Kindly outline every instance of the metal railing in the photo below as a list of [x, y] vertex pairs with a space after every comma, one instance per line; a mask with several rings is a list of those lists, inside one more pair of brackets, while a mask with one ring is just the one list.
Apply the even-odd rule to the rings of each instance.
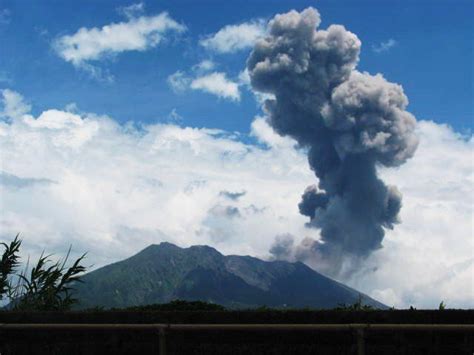
[[280, 331], [355, 331], [357, 342], [357, 355], [365, 355], [365, 333], [371, 331], [430, 331], [453, 332], [474, 333], [474, 324], [366, 324], [362, 323], [340, 324], [161, 324], [104, 324], [52, 323], [48, 324], [44, 323], [15, 324], [9, 323], [0, 324], [0, 331], [39, 330], [50, 330], [77, 331], [81, 330], [136, 331], [148, 331], [157, 332], [159, 339], [159, 355], [166, 355], [166, 334], [172, 331]]

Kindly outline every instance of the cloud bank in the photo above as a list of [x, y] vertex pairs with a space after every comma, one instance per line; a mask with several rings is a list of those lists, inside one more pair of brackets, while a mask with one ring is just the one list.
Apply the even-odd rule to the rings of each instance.
[[[109, 117], [92, 114], [78, 114], [51, 108], [34, 117], [27, 112], [0, 122], [1, 172], [10, 181], [30, 182], [51, 180], [55, 183], [28, 184], [19, 190], [10, 183], [0, 184], [1, 203], [0, 232], [1, 238], [6, 240], [20, 231], [25, 239], [25, 251], [35, 256], [47, 245], [50, 252], [62, 252], [71, 243], [77, 252], [88, 251], [91, 263], [98, 265], [128, 256], [149, 244], [167, 240], [182, 245], [211, 244], [226, 252], [253, 254], [267, 250], [267, 243], [282, 228], [298, 235], [304, 233], [304, 221], [296, 209], [289, 211], [284, 207], [288, 200], [297, 203], [299, 196], [293, 191], [295, 181], [305, 183], [310, 175], [303, 163], [305, 158], [296, 151], [288, 151], [276, 143], [272, 149], [237, 142], [235, 136], [219, 130], [182, 127], [170, 124], [159, 124], [139, 126], [128, 124], [121, 126]], [[273, 194], [277, 187], [287, 191], [277, 196]], [[14, 101], [21, 107], [23, 102]], [[253, 134], [260, 135], [257, 128]], [[222, 191], [231, 192], [223, 196]]]
[[[0, 120], [0, 211], [0, 238], [8, 241], [20, 231], [25, 241], [24, 255], [38, 256], [47, 245], [47, 251], [62, 254], [71, 243], [76, 253], [89, 252], [88, 260], [95, 267], [127, 257], [150, 244], [167, 240], [183, 246], [209, 243], [225, 253], [247, 254], [265, 257], [270, 249], [281, 258], [295, 258], [288, 246], [304, 244], [303, 238], [319, 239], [316, 229], [304, 227], [305, 218], [299, 214], [297, 206], [301, 192], [314, 178], [303, 152], [294, 148], [295, 141], [276, 134], [263, 118], [257, 118], [252, 126], [252, 134], [261, 144], [245, 144], [223, 131], [162, 124], [138, 126], [131, 124], [120, 125], [110, 118], [89, 113], [78, 114], [56, 109], [47, 110], [35, 117], [29, 114], [20, 95], [11, 91], [3, 91], [3, 112], [9, 115]], [[474, 267], [472, 253], [474, 246], [472, 223], [474, 174], [472, 164], [473, 139], [454, 132], [449, 126], [421, 120], [416, 126], [420, 144], [415, 157], [397, 169], [381, 169], [380, 176], [389, 183], [396, 185], [404, 195], [404, 206], [400, 213], [402, 223], [396, 229], [387, 231], [383, 248], [373, 253], [358, 273], [341, 280], [386, 303], [398, 307], [436, 307], [442, 299], [451, 307], [474, 307]], [[246, 192], [234, 200], [222, 191], [234, 193]], [[274, 245], [275, 235], [279, 235], [279, 245]]]

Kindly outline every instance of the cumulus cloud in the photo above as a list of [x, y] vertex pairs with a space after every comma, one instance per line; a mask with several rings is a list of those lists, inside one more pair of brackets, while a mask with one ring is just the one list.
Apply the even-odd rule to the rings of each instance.
[[209, 50], [219, 53], [233, 53], [242, 50], [251, 48], [257, 39], [264, 35], [265, 31], [265, 20], [256, 20], [254, 21], [246, 22], [236, 25], [228, 25], [224, 27], [217, 32], [208, 36], [205, 38], [200, 40], [199, 44]]
[[393, 39], [388, 39], [390, 40], [380, 42], [379, 44], [372, 45], [372, 50], [376, 53], [380, 53], [387, 52], [393, 47], [397, 45], [397, 41], [396, 41]]
[[265, 117], [258, 116], [251, 122], [251, 130], [250, 135], [256, 138], [259, 142], [268, 146], [274, 149], [280, 148], [281, 149], [287, 149], [295, 146], [297, 143], [295, 140], [289, 137], [284, 137], [276, 133], [268, 123]]
[[127, 51], [144, 51], [155, 47], [163, 41], [168, 33], [180, 33], [186, 30], [185, 26], [177, 22], [165, 12], [154, 16], [145, 16], [135, 17], [136, 12], [127, 7], [126, 13], [128, 17], [128, 21], [106, 25], [100, 28], [96, 27], [92, 28], [81, 28], [75, 33], [71, 35], [65, 35], [58, 38], [52, 44], [54, 49], [61, 58], [77, 67], [87, 70], [94, 73], [99, 69], [91, 65], [90, 62], [97, 61]]
[[[25, 112], [0, 123], [0, 148], [3, 173], [23, 179], [52, 180], [52, 184], [31, 184], [20, 189], [9, 184], [0, 184], [0, 233], [2, 240], [7, 240], [20, 231], [25, 240], [25, 252], [36, 256], [47, 244], [49, 252], [61, 252], [71, 243], [78, 252], [89, 251], [89, 261], [98, 266], [130, 255], [151, 243], [166, 240], [185, 246], [195, 244], [211, 244], [227, 253], [264, 254], [268, 247], [267, 242], [282, 229], [298, 235], [304, 232], [304, 221], [296, 209], [287, 210], [286, 201], [297, 203], [299, 196], [293, 191], [295, 182], [300, 187], [307, 183], [311, 175], [304, 165], [305, 158], [297, 152], [251, 145], [236, 141], [234, 136], [216, 129], [197, 129], [169, 124], [155, 124], [136, 127], [128, 124], [122, 126], [106, 116], [49, 109], [34, 117]], [[225, 191], [247, 191], [245, 199], [232, 200], [231, 206], [218, 193]], [[225, 236], [218, 232], [225, 223], [228, 228]], [[227, 218], [238, 209], [240, 218]], [[278, 196], [273, 195], [278, 185], [281, 192]]]
[[223, 99], [234, 101], [240, 101], [240, 90], [241, 82], [232, 80], [227, 77], [226, 73], [222, 72], [212, 71], [216, 65], [212, 60], [206, 59], [192, 66], [191, 70], [187, 72], [179, 70], [168, 76], [167, 82], [170, 87], [175, 93], [179, 94], [183, 93], [187, 90], [199, 90], [216, 96]]
[[[319, 238], [316, 229], [304, 227], [305, 218], [299, 214], [297, 206], [301, 191], [314, 180], [303, 151], [295, 149], [293, 144], [273, 141], [278, 137], [262, 120], [254, 133], [260, 143], [256, 145], [240, 142], [225, 132], [213, 129], [199, 129], [160, 124], [139, 126], [120, 125], [109, 117], [51, 109], [34, 117], [26, 111], [0, 122], [0, 157], [4, 181], [20, 181], [21, 188], [7, 182], [0, 185], [0, 238], [5, 242], [21, 231], [24, 241], [24, 261], [29, 253], [34, 259], [46, 245], [48, 252], [63, 253], [71, 243], [76, 253], [89, 251], [88, 260], [95, 267], [127, 257], [150, 244], [166, 240], [182, 246], [209, 243], [223, 252], [271, 257], [269, 250], [281, 259], [294, 259], [292, 252], [306, 236], [311, 240]], [[397, 169], [381, 169], [380, 176], [390, 184], [397, 185], [404, 196], [404, 206], [399, 216], [403, 222], [397, 229], [387, 231], [383, 247], [368, 258], [363, 269], [343, 281], [388, 304], [398, 307], [436, 307], [442, 299], [451, 307], [474, 307], [472, 205], [474, 178], [472, 163], [473, 138], [460, 135], [447, 126], [421, 120], [416, 126], [420, 142], [416, 156]], [[223, 200], [220, 191], [243, 191], [247, 194], [238, 200]], [[239, 209], [240, 217], [231, 217], [215, 212], [226, 207]], [[275, 235], [280, 235], [277, 243], [273, 244]]]
[[238, 83], [232, 81], [228, 79], [225, 73], [219, 72], [214, 72], [209, 74], [195, 78], [190, 84], [190, 88], [196, 90], [200, 90], [208, 93], [213, 94], [221, 98], [228, 99], [234, 101], [240, 101], [240, 92]]

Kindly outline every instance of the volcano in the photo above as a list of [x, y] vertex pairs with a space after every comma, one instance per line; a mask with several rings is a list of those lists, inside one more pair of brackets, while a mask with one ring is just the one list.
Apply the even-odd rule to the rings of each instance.
[[251, 256], [223, 255], [210, 246], [193, 246], [185, 249], [167, 242], [156, 245], [151, 245], [130, 258], [102, 267], [83, 276], [83, 283], [77, 285], [76, 292], [80, 308], [102, 307], [107, 308], [120, 308], [168, 302], [177, 299], [193, 301], [198, 300], [219, 304], [232, 309], [251, 308], [263, 306], [279, 308], [301, 308], [306, 307], [323, 309], [352, 304], [357, 302], [379, 308], [387, 308], [383, 304], [355, 290], [317, 272], [300, 262], [291, 263], [284, 261], [264, 261]]

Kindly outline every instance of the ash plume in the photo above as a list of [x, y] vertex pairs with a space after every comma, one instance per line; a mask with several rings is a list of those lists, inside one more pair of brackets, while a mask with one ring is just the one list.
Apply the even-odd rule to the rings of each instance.
[[401, 193], [393, 186], [387, 186], [377, 175], [377, 166], [397, 167], [413, 156], [419, 142], [414, 132], [416, 123], [415, 117], [405, 110], [409, 102], [401, 86], [387, 81], [381, 74], [373, 75], [356, 70], [361, 44], [357, 36], [339, 25], [331, 25], [325, 30], [319, 29], [320, 15], [316, 9], [308, 8], [301, 12], [293, 11], [275, 16], [269, 23], [267, 37], [258, 40], [246, 64], [254, 90], [275, 96], [264, 101], [264, 109], [269, 123], [277, 133], [283, 136], [292, 136], [308, 153], [308, 163], [318, 179], [318, 184], [307, 188], [299, 205], [300, 213], [310, 218], [308, 226], [320, 229], [321, 240], [310, 242], [306, 240], [294, 250], [296, 257], [318, 259], [327, 269], [328, 273], [337, 274], [343, 268], [344, 258], [363, 259], [373, 251], [381, 247], [385, 228], [391, 229], [398, 221], [398, 216], [401, 206]]
[[277, 260], [290, 260], [292, 257], [294, 246], [294, 237], [290, 234], [283, 234], [281, 235], [277, 235], [269, 251], [272, 256], [272, 259]]

